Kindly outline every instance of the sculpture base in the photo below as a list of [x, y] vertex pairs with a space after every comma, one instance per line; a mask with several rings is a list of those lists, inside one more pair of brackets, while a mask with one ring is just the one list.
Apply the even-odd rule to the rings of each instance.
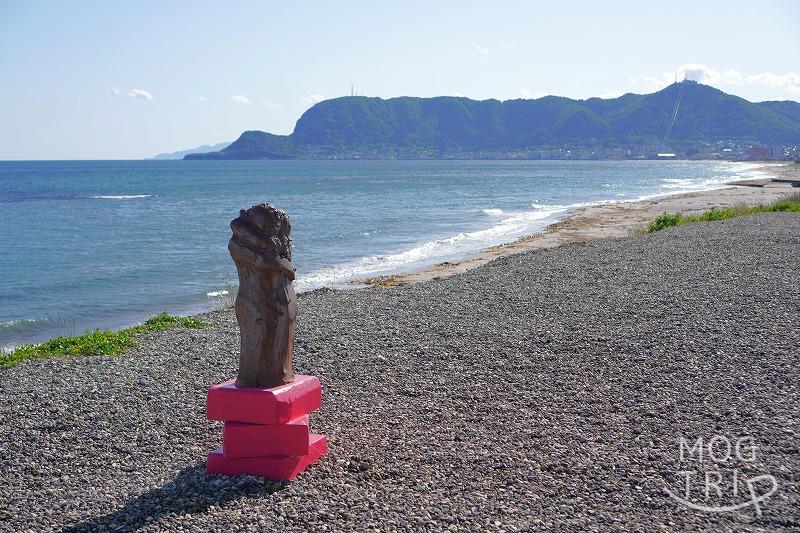
[[223, 432], [223, 452], [226, 457], [255, 457], [279, 455], [293, 456], [307, 454], [311, 443], [309, 423], [309, 416], [305, 415], [283, 424], [263, 425], [232, 422], [225, 422]]
[[268, 388], [255, 387], [236, 388], [234, 379], [212, 386], [207, 393], [207, 418], [213, 420], [259, 424], [283, 424], [317, 409], [321, 406], [321, 386], [318, 377], [305, 375], [297, 375], [291, 383]]
[[290, 480], [327, 453], [327, 437], [310, 433], [308, 413], [321, 407], [321, 384], [315, 376], [297, 375], [292, 383], [269, 388], [236, 388], [233, 379], [210, 387], [207, 397], [207, 418], [224, 421], [223, 446], [209, 454], [207, 460], [207, 473], [212, 474], [239, 475], [248, 474], [276, 480]]
[[207, 473], [212, 474], [220, 474], [235, 476], [247, 474], [266, 478], [278, 481], [291, 480], [321, 457], [327, 453], [327, 436], [311, 434], [308, 454], [297, 456], [232, 457], [225, 457], [222, 447], [210, 453], [207, 460]]

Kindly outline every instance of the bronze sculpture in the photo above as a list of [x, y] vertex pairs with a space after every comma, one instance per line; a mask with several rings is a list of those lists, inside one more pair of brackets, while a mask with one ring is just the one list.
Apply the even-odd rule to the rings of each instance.
[[239, 216], [231, 222], [232, 236], [227, 246], [238, 271], [239, 287], [235, 304], [235, 311], [241, 334], [239, 372], [235, 383], [236, 387], [273, 387], [293, 381], [293, 349], [297, 309], [296, 297], [292, 284], [295, 274], [295, 268], [291, 261], [291, 226], [288, 214], [271, 204], [261, 204], [241, 211]]

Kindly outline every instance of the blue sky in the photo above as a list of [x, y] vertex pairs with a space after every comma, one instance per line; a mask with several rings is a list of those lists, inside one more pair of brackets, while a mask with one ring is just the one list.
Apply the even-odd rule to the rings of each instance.
[[671, 82], [678, 70], [697, 80], [752, 100], [800, 100], [800, 3], [793, 0], [749, 2], [549, 2], [349, 2], [345, 0], [326, 2], [58, 2], [1, 0], [0, 15], [0, 159], [127, 159], [232, 140], [248, 128], [289, 134], [301, 113], [320, 99], [348, 95], [353, 82], [357, 93], [379, 97], [457, 95], [480, 99], [536, 98], [550, 93], [579, 98], [651, 92]]

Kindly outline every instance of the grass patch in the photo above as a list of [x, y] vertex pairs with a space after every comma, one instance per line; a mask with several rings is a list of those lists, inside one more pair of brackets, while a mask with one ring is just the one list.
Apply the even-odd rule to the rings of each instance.
[[141, 325], [132, 327], [121, 331], [126, 331], [130, 330], [134, 333], [141, 333], [151, 331], [160, 331], [177, 327], [182, 327], [196, 329], [208, 326], [208, 322], [192, 317], [180, 317], [169, 315], [165, 312], [148, 319]]
[[102, 331], [98, 329], [78, 336], [57, 336], [44, 343], [36, 345], [30, 344], [21, 346], [8, 353], [0, 353], [0, 366], [13, 366], [25, 359], [33, 359], [64, 356], [116, 355], [138, 345], [136, 335], [153, 331], [161, 331], [175, 327], [194, 328], [203, 328], [208, 326], [208, 322], [192, 317], [178, 317], [162, 313], [148, 319], [143, 324], [117, 331]]
[[647, 233], [652, 233], [667, 228], [681, 225], [692, 222], [701, 222], [723, 220], [746, 215], [779, 212], [800, 212], [800, 193], [795, 193], [768, 205], [759, 205], [752, 207], [743, 205], [724, 208], [713, 207], [709, 210], [699, 215], [690, 217], [685, 216], [681, 213], [662, 213], [647, 226]]
[[655, 220], [648, 225], [647, 232], [652, 233], [670, 227], [677, 226], [685, 222], [682, 213], [664, 213], [658, 216]]

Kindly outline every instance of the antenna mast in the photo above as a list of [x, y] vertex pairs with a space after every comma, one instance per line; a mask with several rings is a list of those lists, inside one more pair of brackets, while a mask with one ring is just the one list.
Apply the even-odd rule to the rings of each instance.
[[[662, 145], [666, 145], [668, 141], [675, 123], [680, 105], [686, 84], [683, 81], [679, 83], [678, 93], [674, 108], [668, 127], [664, 136], [662, 140]], [[678, 83], [677, 80], [677, 72], [676, 75], [676, 83]]]

